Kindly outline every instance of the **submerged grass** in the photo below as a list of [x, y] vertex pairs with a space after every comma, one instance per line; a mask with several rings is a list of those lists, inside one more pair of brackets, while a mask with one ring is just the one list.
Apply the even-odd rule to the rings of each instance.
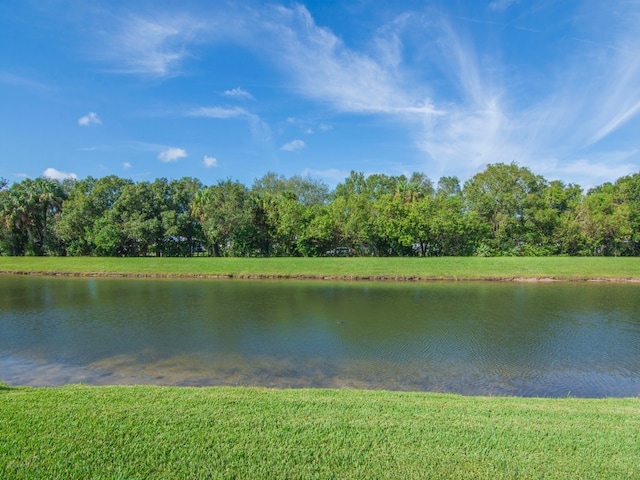
[[84, 275], [109, 275], [194, 277], [271, 278], [391, 279], [420, 280], [446, 279], [451, 280], [508, 280], [545, 279], [568, 280], [627, 280], [640, 281], [640, 258], [586, 257], [509, 257], [481, 258], [475, 257], [403, 258], [358, 257], [348, 258], [212, 258], [208, 257], [180, 258], [27, 257], [0, 257], [0, 272]]
[[252, 388], [118, 387], [71, 386], [51, 388], [0, 387], [0, 478], [428, 478], [432, 479], [569, 478], [584, 479], [637, 478], [640, 471], [640, 399], [542, 399], [467, 397], [441, 394], [344, 390], [273, 390]]

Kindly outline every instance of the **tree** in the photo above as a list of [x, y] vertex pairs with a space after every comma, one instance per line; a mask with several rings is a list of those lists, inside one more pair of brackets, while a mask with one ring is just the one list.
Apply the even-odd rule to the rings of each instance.
[[386, 194], [377, 199], [373, 205], [373, 222], [378, 244], [385, 244], [389, 246], [388, 254], [403, 255], [412, 255], [413, 246], [421, 242], [425, 217], [421, 214], [412, 215], [418, 202], [411, 201], [414, 197], [411, 191], [400, 186], [394, 194]]
[[359, 194], [337, 195], [330, 205], [330, 213], [334, 224], [336, 228], [336, 234], [337, 246], [344, 247], [355, 250], [359, 254], [363, 255], [379, 253], [379, 242], [376, 242], [375, 228], [374, 224], [373, 201], [365, 194], [357, 193]]
[[193, 178], [185, 177], [179, 180], [171, 180], [167, 187], [167, 195], [160, 212], [163, 235], [162, 245], [160, 251], [162, 255], [176, 256], [174, 255], [189, 256], [193, 255], [197, 245], [202, 243], [203, 239], [202, 230], [200, 224], [192, 213], [192, 205], [198, 191], [203, 188], [201, 182]]
[[251, 222], [251, 213], [249, 207], [249, 197], [247, 188], [241, 183], [229, 179], [224, 181], [220, 181], [215, 185], [199, 190], [194, 199], [192, 206], [192, 213], [200, 220], [205, 240], [211, 255], [215, 256], [239, 254], [244, 255], [250, 255], [255, 248], [255, 230]]
[[262, 177], [254, 181], [250, 192], [260, 195], [277, 195], [286, 192], [291, 192], [302, 205], [308, 206], [325, 204], [329, 198], [329, 191], [328, 187], [324, 182], [307, 177], [302, 177], [297, 175], [287, 178], [282, 175], [278, 175], [272, 172], [269, 172]]
[[575, 216], [576, 210], [582, 200], [582, 191], [579, 186], [572, 184], [566, 186], [560, 180], [555, 180], [544, 186], [540, 194], [529, 197], [524, 216], [525, 242], [522, 252], [527, 255], [553, 255], [563, 253], [576, 253], [576, 243], [580, 234], [572, 228], [572, 220]]
[[584, 199], [579, 214], [579, 220], [584, 239], [585, 249], [584, 254], [614, 256], [633, 254], [636, 250], [637, 229], [638, 207], [637, 186], [638, 178], [629, 177], [618, 180], [615, 184], [607, 183], [590, 190]]
[[124, 186], [119, 197], [113, 206], [113, 217], [124, 240], [122, 247], [122, 254], [133, 256], [145, 256], [151, 254], [161, 257], [164, 253], [165, 241], [166, 236], [163, 227], [163, 212], [170, 210], [170, 193], [168, 181], [163, 177], [152, 182], [141, 182]]
[[334, 250], [338, 245], [336, 234], [337, 230], [334, 216], [332, 216], [330, 205], [313, 205], [306, 210], [306, 215], [307, 219], [302, 228], [300, 234], [298, 241], [298, 250], [301, 255], [306, 256], [322, 256]]
[[302, 232], [311, 221], [313, 208], [326, 204], [328, 197], [328, 187], [322, 182], [298, 176], [294, 176], [288, 179], [270, 172], [254, 182], [251, 191], [251, 196], [253, 208], [253, 224], [257, 233], [259, 248], [263, 255], [282, 255], [293, 256], [303, 254], [299, 247], [302, 240]]
[[55, 233], [62, 243], [68, 255], [110, 255], [123, 254], [123, 238], [118, 229], [117, 218], [112, 211], [121, 194], [124, 187], [134, 183], [130, 180], [124, 179], [111, 175], [97, 179], [90, 177], [74, 182], [69, 191], [68, 198], [62, 203], [62, 210], [54, 229]]
[[388, 229], [381, 230], [381, 226], [384, 222], [384, 215], [391, 213], [384, 208], [384, 203], [389, 201], [388, 196], [399, 198], [401, 202], [410, 201], [419, 195], [422, 187], [418, 182], [412, 184], [403, 176], [398, 177], [381, 174], [374, 174], [367, 177], [362, 173], [352, 171], [345, 181], [336, 187], [331, 205], [331, 211], [335, 220], [337, 241], [340, 246], [351, 248], [362, 255], [389, 255], [394, 253], [394, 247], [397, 251], [400, 244], [394, 241], [388, 234]]
[[635, 174], [622, 177], [616, 181], [617, 197], [619, 202], [627, 206], [626, 213], [626, 221], [630, 229], [630, 236], [625, 242], [623, 254], [628, 255], [640, 255], [640, 174]]
[[462, 191], [459, 179], [454, 176], [444, 176], [439, 179], [437, 189], [437, 195], [441, 197], [462, 197]]
[[506, 254], [521, 253], [526, 240], [524, 224], [528, 205], [543, 189], [546, 183], [543, 177], [535, 175], [526, 167], [520, 167], [515, 163], [507, 164], [500, 163], [491, 165], [465, 183], [463, 192], [467, 207], [471, 211], [475, 211], [481, 220], [488, 224], [490, 230], [486, 243], [492, 254]]
[[50, 253], [56, 253], [55, 237], [50, 235], [54, 217], [58, 214], [65, 195], [60, 182], [44, 177], [33, 180], [26, 179], [19, 183], [15, 183], [7, 190], [1, 190], [2, 198], [1, 214], [4, 226], [3, 242], [6, 250], [10, 251], [12, 255], [30, 254], [35, 255], [44, 255]]

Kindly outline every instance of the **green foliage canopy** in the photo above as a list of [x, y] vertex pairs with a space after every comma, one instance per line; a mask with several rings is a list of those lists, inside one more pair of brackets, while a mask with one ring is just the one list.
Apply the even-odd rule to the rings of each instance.
[[640, 172], [594, 188], [585, 193], [579, 185], [550, 181], [517, 164], [491, 164], [462, 185], [456, 177], [441, 177], [436, 185], [423, 173], [395, 176], [353, 172], [331, 192], [323, 182], [299, 176], [285, 177], [271, 172], [256, 180], [250, 188], [229, 178], [207, 187], [194, 178], [137, 182], [113, 176], [62, 182], [46, 178], [28, 179], [10, 185], [0, 178], [0, 255], [189, 256], [202, 253], [214, 256], [323, 256], [346, 255], [390, 256], [483, 256], [528, 255], [634, 256], [640, 254]]

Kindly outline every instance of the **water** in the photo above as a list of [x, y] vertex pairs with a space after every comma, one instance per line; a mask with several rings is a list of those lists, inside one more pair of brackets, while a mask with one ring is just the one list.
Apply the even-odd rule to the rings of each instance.
[[492, 395], [605, 397], [638, 396], [640, 387], [640, 286], [623, 284], [410, 283], [337, 283], [292, 281], [84, 279], [0, 276], [0, 379], [10, 384], [34, 385], [89, 384], [236, 385], [253, 385], [273, 387], [326, 387], [434, 391]]

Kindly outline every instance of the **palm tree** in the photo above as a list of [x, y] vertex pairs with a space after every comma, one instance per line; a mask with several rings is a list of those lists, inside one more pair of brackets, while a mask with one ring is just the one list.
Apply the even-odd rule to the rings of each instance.
[[[206, 233], [204, 226], [208, 216], [207, 213], [207, 206], [211, 203], [212, 195], [211, 187], [203, 187], [197, 191], [191, 203], [190, 207], [192, 216], [198, 220], [202, 229], [206, 243], [210, 243], [209, 237]], [[209, 244], [208, 246], [209, 254], [216, 256], [218, 246]]]
[[0, 209], [3, 223], [8, 232], [7, 233], [13, 255], [24, 253], [25, 246], [29, 248], [32, 252], [38, 255], [44, 255], [47, 241], [47, 233], [50, 218], [61, 208], [64, 193], [60, 183], [55, 180], [44, 178], [39, 178], [35, 180], [27, 179], [19, 183], [13, 184], [9, 189], [4, 191]]
[[42, 254], [47, 244], [47, 240], [48, 218], [60, 210], [64, 197], [64, 193], [61, 185], [58, 181], [42, 177], [34, 180], [34, 188], [36, 196], [36, 208], [40, 207], [40, 214], [35, 216], [40, 227], [40, 242], [39, 249]]

